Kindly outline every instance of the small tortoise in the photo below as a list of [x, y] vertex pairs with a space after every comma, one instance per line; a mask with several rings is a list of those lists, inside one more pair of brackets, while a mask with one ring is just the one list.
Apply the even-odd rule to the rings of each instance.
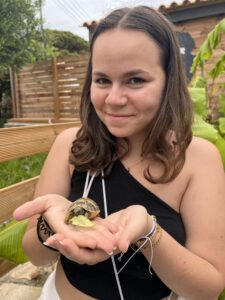
[[100, 210], [96, 202], [89, 198], [79, 198], [79, 199], [72, 203], [68, 209], [66, 214], [65, 221], [66, 224], [71, 224], [76, 226], [87, 227], [92, 227], [94, 224], [90, 221], [99, 215], [100, 214]]

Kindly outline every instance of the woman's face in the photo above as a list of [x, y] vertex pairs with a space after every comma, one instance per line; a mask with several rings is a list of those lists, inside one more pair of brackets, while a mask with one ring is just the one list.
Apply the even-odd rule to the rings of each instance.
[[111, 134], [119, 138], [137, 139], [141, 141], [145, 138], [150, 126], [153, 118], [159, 109], [165, 85], [165, 73], [162, 66], [161, 59], [161, 51], [157, 44], [144, 33], [139, 31], [120, 29], [112, 29], [101, 34], [94, 43], [92, 59], [92, 71], [91, 100], [98, 116], [108, 129]]

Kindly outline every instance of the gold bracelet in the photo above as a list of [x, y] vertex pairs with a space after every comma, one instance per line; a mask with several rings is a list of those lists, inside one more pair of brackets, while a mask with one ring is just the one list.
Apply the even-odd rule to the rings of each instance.
[[151, 239], [152, 246], [153, 248], [159, 244], [162, 238], [163, 232], [163, 231], [160, 225], [158, 223], [156, 227], [156, 232], [154, 234], [150, 239]]
[[[156, 222], [154, 231], [150, 236], [146, 235], [146, 236], [139, 239], [134, 245], [137, 248], [145, 249], [149, 249], [153, 248], [157, 246], [161, 240], [162, 239], [163, 231], [161, 227], [157, 222], [155, 216], [153, 216], [154, 218], [153, 220]], [[145, 241], [148, 240], [147, 242]], [[154, 227], [154, 224], [153, 225]]]

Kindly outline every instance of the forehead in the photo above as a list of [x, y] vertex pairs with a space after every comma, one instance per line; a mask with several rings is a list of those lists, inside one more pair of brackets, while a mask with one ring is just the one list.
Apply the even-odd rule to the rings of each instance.
[[141, 31], [124, 29], [117, 28], [117, 29], [108, 30], [99, 35], [96, 40], [93, 47], [92, 57], [92, 61], [93, 67], [103, 64], [107, 63], [109, 64], [118, 62], [124, 64], [143, 64], [161, 64], [161, 54], [162, 52], [160, 48], [152, 38], [145, 33]]

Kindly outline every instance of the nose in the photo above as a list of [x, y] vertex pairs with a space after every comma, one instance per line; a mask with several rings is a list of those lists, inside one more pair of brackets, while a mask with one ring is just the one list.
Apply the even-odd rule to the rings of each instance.
[[127, 102], [127, 97], [124, 92], [124, 91], [121, 86], [117, 85], [118, 84], [113, 84], [112, 86], [111, 84], [110, 90], [108, 92], [107, 96], [105, 100], [105, 103], [113, 105], [125, 105]]

